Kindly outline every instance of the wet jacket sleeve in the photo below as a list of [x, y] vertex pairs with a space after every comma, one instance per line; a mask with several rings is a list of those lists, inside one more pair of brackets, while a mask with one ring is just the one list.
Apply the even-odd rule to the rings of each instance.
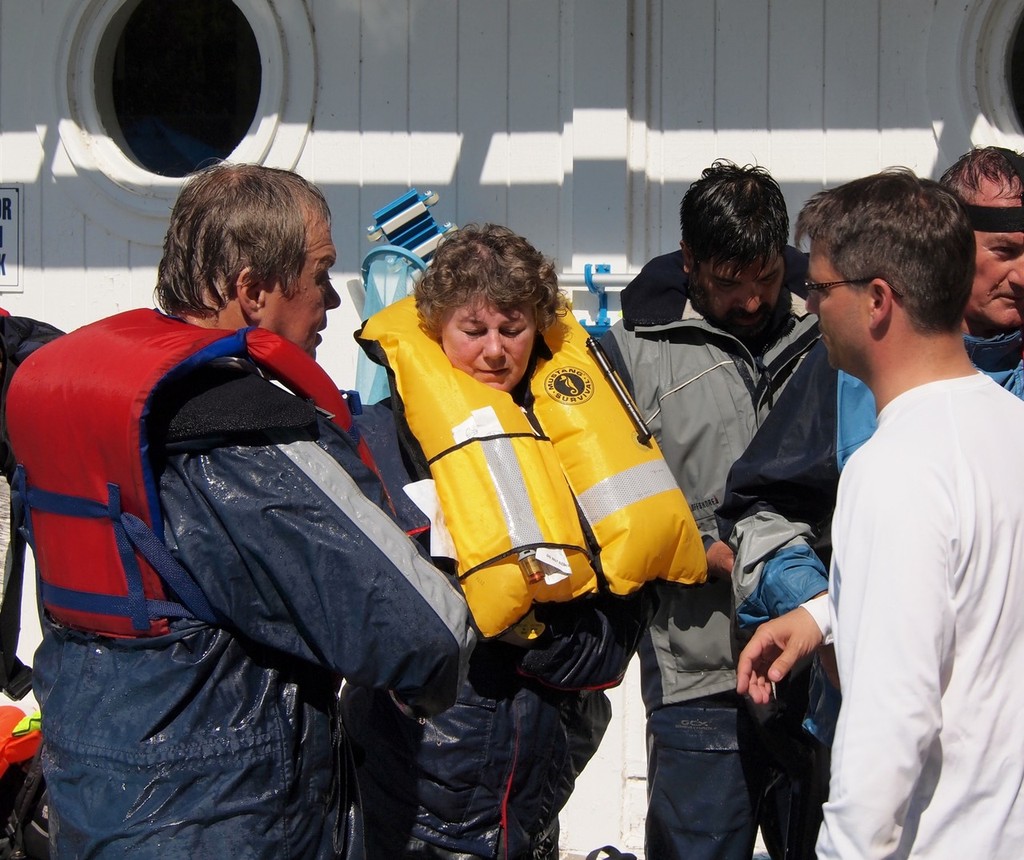
[[419, 555], [415, 546], [387, 514], [363, 493], [374, 484], [346, 441], [322, 421], [320, 443], [301, 438], [278, 444], [220, 446], [209, 451], [177, 453], [170, 457], [160, 485], [170, 546], [184, 567], [191, 572], [223, 624], [258, 643], [328, 669], [357, 685], [390, 689], [417, 714], [432, 714], [452, 705], [462, 680], [473, 641], [464, 600], [448, 580]]
[[720, 532], [736, 552], [733, 585], [739, 623], [749, 628], [792, 609], [827, 589], [827, 569], [815, 549], [827, 555], [828, 547], [818, 542], [827, 538], [828, 526], [834, 506], [839, 475], [837, 463], [837, 373], [828, 365], [826, 348], [820, 342], [809, 354], [744, 452], [730, 470], [723, 504], [718, 511]]

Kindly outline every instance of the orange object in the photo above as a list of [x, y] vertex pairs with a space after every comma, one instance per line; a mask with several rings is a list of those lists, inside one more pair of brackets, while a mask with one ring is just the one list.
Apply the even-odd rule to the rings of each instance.
[[42, 739], [38, 718], [33, 719], [15, 705], [0, 706], [0, 778], [5, 774], [10, 765], [28, 761], [33, 757], [38, 749]]

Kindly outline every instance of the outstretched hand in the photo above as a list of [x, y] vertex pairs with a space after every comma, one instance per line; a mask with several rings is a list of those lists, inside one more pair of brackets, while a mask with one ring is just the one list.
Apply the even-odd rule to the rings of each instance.
[[821, 631], [811, 614], [803, 608], [797, 608], [777, 618], [764, 623], [758, 627], [750, 641], [741, 652], [737, 667], [737, 693], [747, 695], [757, 704], [767, 704], [772, 698], [774, 685], [788, 675], [797, 664], [813, 654], [823, 641]]

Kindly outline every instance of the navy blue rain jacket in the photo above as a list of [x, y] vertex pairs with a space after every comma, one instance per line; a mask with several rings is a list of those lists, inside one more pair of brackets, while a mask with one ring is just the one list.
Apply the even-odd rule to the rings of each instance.
[[167, 431], [151, 420], [168, 545], [204, 592], [220, 623], [174, 620], [168, 636], [111, 640], [48, 623], [36, 661], [35, 691], [42, 708], [54, 856], [84, 858], [312, 858], [363, 858], [362, 819], [349, 748], [337, 714], [339, 679], [389, 691], [416, 715], [432, 714], [452, 704], [461, 682], [470, 641], [465, 604], [452, 583], [422, 559], [414, 545], [381, 508], [381, 485], [359, 459], [351, 439], [307, 404], [253, 374], [225, 380], [189, 377], [183, 402], [163, 402]]

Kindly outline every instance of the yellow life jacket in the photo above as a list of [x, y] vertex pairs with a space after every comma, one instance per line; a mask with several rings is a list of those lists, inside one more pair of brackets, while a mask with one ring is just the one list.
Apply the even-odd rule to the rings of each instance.
[[[693, 516], [654, 439], [640, 443], [635, 427], [585, 345], [588, 333], [569, 315], [543, 334], [552, 357], [537, 356], [530, 382], [533, 422], [509, 394], [492, 388], [453, 368], [438, 342], [421, 330], [413, 296], [389, 306], [367, 320], [357, 338], [369, 356], [387, 367], [397, 407], [421, 448], [435, 484], [443, 516], [456, 548], [458, 575], [478, 627], [485, 637], [498, 636], [526, 615], [534, 602], [566, 601], [601, 590], [626, 596], [654, 578], [690, 584], [706, 580], [706, 556]], [[546, 577], [530, 577], [523, 569], [540, 560]]]

